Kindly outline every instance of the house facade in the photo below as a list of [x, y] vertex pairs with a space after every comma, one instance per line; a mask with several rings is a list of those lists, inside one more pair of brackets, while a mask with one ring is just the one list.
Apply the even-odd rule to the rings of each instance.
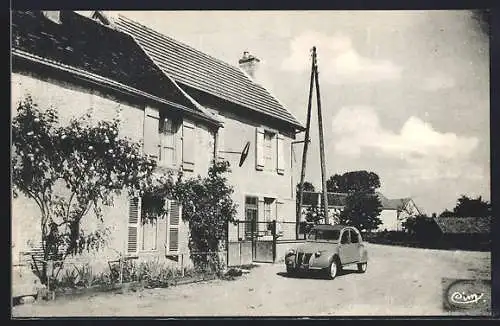
[[[206, 112], [150, 60], [131, 36], [69, 11], [43, 12], [39, 11], [21, 12], [12, 12], [12, 104], [11, 115], [15, 116], [18, 103], [29, 95], [41, 109], [52, 107], [57, 110], [62, 125], [89, 112], [93, 122], [118, 118], [120, 122], [119, 136], [143, 143], [143, 152], [158, 161], [157, 173], [182, 171], [186, 175], [206, 174], [209, 164], [215, 156], [215, 136], [220, 123]], [[141, 198], [130, 198], [125, 191], [115, 198], [113, 206], [104, 208], [105, 225], [101, 225], [91, 216], [85, 218], [82, 228], [88, 230], [100, 227], [108, 227], [111, 232], [106, 248], [87, 257], [96, 266], [107, 267], [107, 262], [122, 255], [138, 258], [177, 256], [188, 253], [187, 239], [188, 229], [180, 218], [182, 208], [174, 201], [168, 200], [168, 216], [152, 224], [141, 224]], [[35, 203], [27, 198], [21, 196], [12, 200], [12, 239], [14, 260], [23, 252], [36, 248], [40, 242], [39, 211]]]
[[[291, 144], [297, 132], [304, 130], [303, 126], [297, 120], [272, 94], [252, 78], [258, 66], [259, 59], [245, 52], [238, 62], [239, 68], [219, 60], [123, 16], [118, 16], [114, 23], [118, 29], [133, 36], [150, 58], [192, 98], [223, 123], [217, 134], [217, 157], [230, 163], [231, 172], [227, 177], [234, 190], [233, 199], [237, 205], [237, 220], [244, 221], [269, 222], [273, 220], [295, 222], [295, 207], [294, 188], [291, 183], [292, 173], [290, 158], [291, 152]], [[238, 226], [230, 225], [228, 231], [229, 241], [238, 240]], [[254, 224], [264, 236], [268, 230], [265, 223]]]
[[[124, 17], [110, 19], [101, 14], [88, 17], [69, 11], [32, 11], [12, 13], [12, 115], [15, 116], [18, 104], [28, 93], [41, 108], [52, 107], [57, 109], [62, 124], [90, 112], [94, 122], [120, 118], [120, 136], [143, 143], [143, 152], [158, 161], [157, 173], [181, 171], [187, 177], [207, 174], [212, 159], [223, 159], [230, 162], [232, 172], [227, 176], [235, 191], [233, 198], [238, 206], [238, 219], [260, 221], [295, 220], [295, 203], [291, 183], [290, 150], [291, 142], [303, 127], [269, 92], [255, 82], [245, 70], [245, 60], [241, 68], [227, 64]], [[166, 257], [173, 263], [179, 263], [179, 257], [189, 256], [188, 241], [188, 227], [181, 220], [182, 208], [174, 201], [168, 200], [168, 216], [152, 225], [140, 223], [141, 198], [129, 198], [125, 192], [115, 199], [113, 207], [106, 207], [104, 211], [106, 225], [112, 231], [106, 249], [93, 254], [92, 261], [106, 267], [109, 260], [125, 255], [134, 258]], [[12, 221], [13, 257], [40, 243], [40, 231], [34, 226], [39, 224], [39, 213], [33, 202], [22, 196], [12, 200]], [[82, 228], [102, 227], [90, 217]], [[236, 237], [237, 227], [229, 228], [229, 237]]]

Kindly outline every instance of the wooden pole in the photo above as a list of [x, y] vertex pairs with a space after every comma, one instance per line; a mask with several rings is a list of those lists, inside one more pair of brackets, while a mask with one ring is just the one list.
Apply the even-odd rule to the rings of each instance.
[[310, 84], [309, 91], [309, 95], [307, 113], [307, 118], [303, 150], [302, 161], [301, 175], [299, 189], [299, 203], [297, 208], [296, 217], [296, 240], [299, 236], [299, 229], [302, 210], [303, 202], [303, 185], [305, 177], [306, 166], [308, 145], [309, 143], [309, 136], [311, 116], [312, 97], [314, 77], [315, 55], [315, 48], [313, 48], [313, 58], [311, 68]]
[[317, 64], [316, 61], [316, 49], [317, 48], [313, 47], [313, 68], [316, 85], [317, 106], [318, 112], [319, 139], [320, 143], [320, 157], [321, 165], [322, 183], [322, 187], [323, 207], [325, 219], [325, 224], [329, 224], [328, 209], [328, 201], [326, 181], [326, 166], [324, 148], [324, 144], [323, 127], [322, 120], [321, 101], [319, 84]]

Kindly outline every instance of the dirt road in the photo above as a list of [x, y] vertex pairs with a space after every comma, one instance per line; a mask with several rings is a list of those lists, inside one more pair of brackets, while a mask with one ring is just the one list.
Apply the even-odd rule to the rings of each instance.
[[314, 276], [291, 278], [286, 276], [283, 264], [263, 265], [252, 269], [250, 273], [234, 281], [216, 281], [184, 285], [167, 289], [147, 290], [135, 293], [115, 294], [101, 294], [64, 301], [58, 301], [17, 306], [12, 309], [13, 317], [30, 316], [250, 316], [323, 316], [346, 315], [443, 315], [441, 278], [445, 277], [452, 278], [477, 278], [490, 279], [490, 254], [477, 252], [444, 251], [397, 247], [368, 244], [370, 259], [367, 272], [363, 274], [348, 270], [333, 281]]

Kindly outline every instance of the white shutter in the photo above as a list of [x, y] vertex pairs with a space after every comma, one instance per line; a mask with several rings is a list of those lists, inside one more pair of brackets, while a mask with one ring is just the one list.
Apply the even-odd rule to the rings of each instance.
[[283, 175], [284, 174], [285, 166], [284, 143], [284, 137], [280, 134], [278, 132], [277, 137], [277, 173], [281, 175]]
[[255, 149], [256, 155], [256, 169], [259, 170], [263, 170], [264, 166], [264, 129], [257, 127], [256, 130], [256, 145]]
[[154, 158], [158, 159], [159, 155], [160, 146], [159, 117], [159, 113], [158, 109], [150, 107], [145, 107], [144, 124], [144, 153]]
[[183, 149], [182, 157], [183, 155], [183, 170], [188, 171], [193, 171], [195, 163], [195, 150], [196, 145], [195, 132], [195, 126], [187, 121], [184, 121], [183, 124], [182, 151]]
[[138, 252], [139, 244], [139, 230], [141, 218], [140, 216], [141, 206], [141, 202], [139, 198], [131, 198], [129, 205], [128, 225], [127, 248], [127, 254], [134, 254]]
[[168, 254], [177, 254], [179, 250], [179, 228], [181, 213], [181, 207], [177, 201], [170, 201], [168, 232], [167, 238], [168, 240]]

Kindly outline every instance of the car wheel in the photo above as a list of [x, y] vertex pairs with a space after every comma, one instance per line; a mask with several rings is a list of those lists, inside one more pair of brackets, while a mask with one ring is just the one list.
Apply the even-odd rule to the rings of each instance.
[[358, 263], [357, 265], [359, 274], [360, 273], [365, 273], [367, 269], [367, 264], [366, 262], [364, 263]]
[[333, 259], [328, 268], [327, 273], [328, 278], [332, 280], [337, 276], [341, 268], [341, 265], [338, 259]]

